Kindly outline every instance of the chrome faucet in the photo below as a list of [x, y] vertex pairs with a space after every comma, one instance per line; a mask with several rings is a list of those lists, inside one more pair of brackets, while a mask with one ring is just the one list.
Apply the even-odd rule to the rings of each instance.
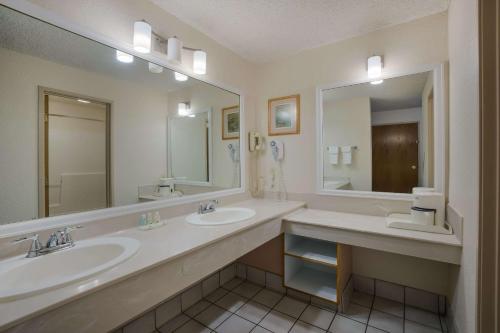
[[214, 212], [216, 208], [216, 205], [220, 202], [217, 200], [210, 200], [210, 201], [204, 204], [205, 203], [200, 203], [199, 207], [198, 208], [198, 214], [204, 214], [212, 212]]
[[18, 243], [26, 241], [32, 241], [30, 248], [27, 253], [26, 258], [33, 258], [60, 250], [73, 247], [75, 245], [70, 232], [78, 228], [82, 228], [82, 226], [77, 226], [75, 227], [66, 227], [63, 229], [53, 233], [50, 235], [46, 243], [45, 247], [41, 245], [38, 233], [31, 236], [25, 236], [20, 238], [13, 241], [14, 243]]

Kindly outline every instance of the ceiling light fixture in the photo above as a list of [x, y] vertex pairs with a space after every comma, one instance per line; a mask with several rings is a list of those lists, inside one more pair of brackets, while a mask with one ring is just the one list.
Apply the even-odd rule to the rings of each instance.
[[370, 83], [375, 84], [379, 84], [383, 82], [383, 80], [378, 79], [381, 77], [382, 73], [383, 62], [382, 61], [382, 56], [376, 55], [369, 57], [367, 61], [367, 66], [368, 78], [371, 79]]
[[174, 73], [175, 80], [180, 81], [186, 81], [188, 80], [188, 76], [181, 73], [175, 72]]
[[134, 61], [134, 57], [131, 55], [127, 53], [117, 50], [116, 51], [116, 59], [121, 62], [126, 63], [131, 63]]
[[184, 46], [182, 40], [175, 36], [173, 37], [165, 38], [161, 36], [152, 29], [151, 25], [144, 20], [134, 22], [134, 33], [133, 40], [134, 50], [143, 53], [150, 53], [152, 46], [151, 44], [152, 36], [157, 43], [166, 45], [166, 50], [167, 60], [173, 64], [178, 65], [182, 64], [182, 52], [185, 50], [193, 52], [193, 72], [201, 75], [206, 74], [207, 68], [206, 57], [207, 59], [207, 54], [204, 50]]
[[178, 115], [182, 117], [189, 116], [190, 112], [190, 103], [188, 102], [181, 102], [183, 103], [178, 103]]
[[149, 62], [148, 64], [148, 68], [151, 73], [159, 74], [163, 72], [163, 67], [153, 63]]
[[92, 103], [90, 101], [82, 99], [77, 99], [77, 103], [78, 102], [86, 104]]
[[134, 25], [133, 46], [135, 51], [142, 53], [151, 53], [151, 43], [152, 29], [150, 24], [143, 20], [144, 21], [135, 21]]

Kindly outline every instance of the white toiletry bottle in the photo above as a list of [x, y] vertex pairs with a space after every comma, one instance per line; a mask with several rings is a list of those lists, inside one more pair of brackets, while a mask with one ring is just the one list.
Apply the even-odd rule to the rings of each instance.
[[157, 210], [154, 215], [154, 223], [156, 224], [160, 223], [161, 218], [159, 213]]
[[148, 213], [147, 214], [147, 224], [149, 225], [153, 224], [154, 220], [153, 218], [153, 214], [150, 212]]
[[147, 225], [147, 219], [146, 214], [142, 214], [140, 217], [139, 222], [139, 226], [143, 226]]

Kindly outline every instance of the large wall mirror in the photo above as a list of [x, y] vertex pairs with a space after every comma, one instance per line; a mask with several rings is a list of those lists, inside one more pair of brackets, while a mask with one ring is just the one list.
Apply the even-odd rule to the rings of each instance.
[[318, 188], [321, 193], [353, 193], [362, 194], [368, 192], [399, 194], [410, 194], [413, 187], [432, 187], [442, 191], [443, 161], [444, 111], [442, 105], [442, 90], [441, 69], [435, 69], [386, 79], [378, 81], [318, 89], [318, 114], [319, 118], [318, 139]]
[[[155, 202], [240, 187], [240, 95], [195, 79], [131, 55], [120, 53], [115, 49], [0, 5], [0, 181], [0, 224], [146, 202]], [[227, 108], [232, 109], [230, 125], [232, 135], [228, 138], [224, 121]]]

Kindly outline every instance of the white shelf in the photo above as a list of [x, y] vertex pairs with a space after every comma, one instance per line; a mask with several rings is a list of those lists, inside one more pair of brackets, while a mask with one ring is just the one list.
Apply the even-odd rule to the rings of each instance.
[[303, 266], [291, 275], [285, 283], [286, 286], [330, 301], [337, 302], [336, 275], [335, 270], [328, 272], [308, 266]]
[[313, 239], [308, 238], [300, 237], [301, 239], [294, 242], [290, 242], [289, 248], [285, 249], [285, 253], [290, 255], [314, 262], [331, 266], [337, 266], [337, 258], [336, 243]]

